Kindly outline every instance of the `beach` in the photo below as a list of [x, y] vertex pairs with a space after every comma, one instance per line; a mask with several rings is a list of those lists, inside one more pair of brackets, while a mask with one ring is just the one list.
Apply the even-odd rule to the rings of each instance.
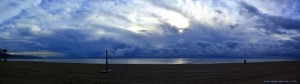
[[101, 70], [105, 70], [105, 64], [90, 64], [68, 63], [61, 63], [39, 62], [18, 62], [10, 61], [6, 62], [0, 61], [0, 84], [104, 84], [162, 84], [227, 84], [272, 84], [270, 83], [279, 84], [299, 84], [300, 80], [300, 61], [272, 62], [267, 62], [249, 63], [245, 64], [241, 63], [233, 63], [211, 64], [110, 64], [108, 67], [111, 72], [105, 73], [101, 73]]

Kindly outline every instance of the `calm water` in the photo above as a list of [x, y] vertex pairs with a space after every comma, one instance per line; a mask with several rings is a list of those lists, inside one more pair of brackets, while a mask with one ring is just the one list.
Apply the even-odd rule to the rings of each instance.
[[[229, 59], [211, 58], [196, 58], [191, 59], [187, 58], [176, 58], [162, 59], [158, 59], [150, 58], [152, 59], [146, 58], [139, 59], [135, 58], [131, 58], [129, 59], [109, 59], [109, 64], [206, 64], [223, 63], [243, 63], [243, 60], [245, 59]], [[44, 62], [52, 62], [69, 63], [78, 63], [95, 64], [105, 64], [105, 59], [10, 59], [8, 60], [15, 61], [27, 61]], [[247, 59], [247, 62], [264, 62], [281, 61], [298, 61], [300, 60], [290, 59]]]

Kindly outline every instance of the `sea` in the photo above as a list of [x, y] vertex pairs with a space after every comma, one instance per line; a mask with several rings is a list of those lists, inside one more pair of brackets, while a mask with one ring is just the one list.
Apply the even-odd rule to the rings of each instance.
[[[207, 64], [226, 63], [244, 63], [244, 59], [245, 60], [248, 62], [246, 63], [261, 62], [267, 62], [284, 61], [300, 61], [299, 59], [265, 59], [267, 58], [261, 59], [256, 59], [250, 58], [252, 59], [246, 59], [228, 58], [121, 58], [117, 59], [115, 58], [113, 59], [108, 59], [108, 64]], [[7, 59], [10, 61], [22, 61], [41, 62], [49, 62], [66, 63], [74, 63], [93, 64], [104, 64], [106, 63], [106, 59]]]

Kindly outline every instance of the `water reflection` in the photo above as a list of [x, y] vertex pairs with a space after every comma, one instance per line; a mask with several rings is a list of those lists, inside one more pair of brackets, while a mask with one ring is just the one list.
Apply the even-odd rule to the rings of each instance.
[[188, 62], [188, 60], [184, 59], [176, 59], [173, 61], [175, 62], [171, 64], [187, 64]]
[[[180, 58], [159, 59], [157, 59], [151, 58], [153, 59], [109, 59], [109, 63], [112, 64], [207, 64], [224, 63], [243, 63], [243, 60], [245, 59], [227, 59], [209, 58], [200, 58], [196, 59]], [[13, 61], [27, 61], [44, 62], [53, 62], [70, 63], [78, 63], [95, 64], [103, 64], [105, 63], [105, 59], [10, 59]], [[247, 62], [262, 62], [279, 61], [300, 61], [296, 59], [247, 59]]]

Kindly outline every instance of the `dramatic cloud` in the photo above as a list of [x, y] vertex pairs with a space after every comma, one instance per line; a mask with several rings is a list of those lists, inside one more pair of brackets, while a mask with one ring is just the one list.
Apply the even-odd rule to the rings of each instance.
[[300, 31], [300, 5], [298, 0], [247, 0], [243, 1], [237, 0], [223, 1], [181, 0], [113, 0], [109, 1], [105, 0], [46, 0], [3, 0], [0, 4], [0, 48], [7, 48], [11, 54], [22, 55], [31, 55], [45, 57], [53, 56], [57, 57], [80, 58], [87, 58], [100, 57], [104, 56], [105, 50], [108, 50], [111, 55], [117, 57], [245, 57], [265, 57], [269, 56], [290, 57], [299, 57], [300, 53], [299, 43]]
[[236, 48], [234, 47], [238, 46], [239, 43], [234, 41], [225, 41], [224, 44], [226, 46], [229, 48]]
[[193, 43], [196, 43], [194, 44], [203, 48], [208, 47], [209, 47], [213, 44], [210, 43], [205, 41], [197, 41]]

